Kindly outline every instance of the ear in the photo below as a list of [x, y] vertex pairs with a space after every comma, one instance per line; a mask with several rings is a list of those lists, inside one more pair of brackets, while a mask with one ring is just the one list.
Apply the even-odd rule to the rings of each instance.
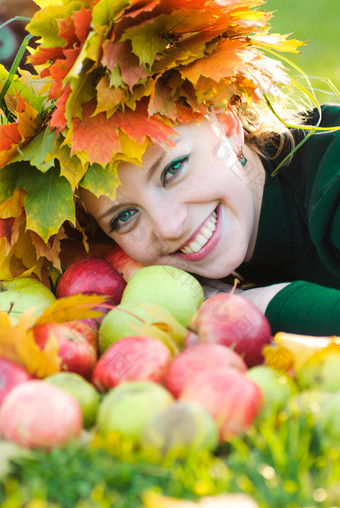
[[230, 140], [237, 146], [243, 145], [244, 141], [244, 131], [241, 123], [236, 113], [234, 108], [232, 106], [228, 106], [228, 111], [217, 115], [219, 122], [223, 129], [224, 133], [228, 138]]

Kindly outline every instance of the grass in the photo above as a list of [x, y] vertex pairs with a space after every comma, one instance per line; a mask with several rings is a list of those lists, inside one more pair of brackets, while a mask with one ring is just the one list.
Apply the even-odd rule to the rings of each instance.
[[249, 431], [246, 437], [237, 438], [221, 447], [217, 456], [201, 455], [185, 462], [160, 465], [148, 463], [138, 454], [119, 444], [118, 440], [98, 442], [89, 446], [72, 446], [67, 449], [55, 449], [48, 453], [37, 451], [13, 460], [11, 472], [0, 480], [0, 505], [4, 508], [15, 508], [19, 506], [65, 508], [142, 508], [145, 493], [151, 490], [178, 498], [194, 500], [204, 495], [215, 495], [222, 492], [243, 492], [253, 497], [261, 508], [328, 508], [340, 506], [340, 449], [334, 449], [333, 444], [325, 446], [322, 435], [318, 432], [313, 413], [306, 415], [282, 412], [262, 417]]
[[338, 90], [340, 90], [340, 71], [339, 58], [340, 36], [340, 11], [338, 2], [333, 0], [312, 1], [308, 0], [268, 0], [263, 7], [267, 10], [275, 11], [273, 17], [270, 22], [272, 27], [271, 33], [292, 34], [291, 37], [302, 41], [306, 41], [306, 45], [300, 48], [301, 54], [283, 54], [302, 69], [310, 78], [312, 86], [317, 92], [318, 99], [321, 103], [335, 101], [335, 97], [326, 83], [327, 79], [331, 80]]

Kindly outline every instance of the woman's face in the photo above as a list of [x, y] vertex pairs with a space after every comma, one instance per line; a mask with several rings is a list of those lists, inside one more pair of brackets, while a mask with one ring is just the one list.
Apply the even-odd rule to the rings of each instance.
[[248, 257], [254, 238], [257, 213], [250, 182], [245, 170], [241, 166], [235, 154], [236, 146], [232, 148], [230, 141], [223, 142], [221, 147], [222, 134], [216, 126], [207, 120], [198, 125], [194, 124], [177, 127], [176, 146], [167, 151], [156, 145], [149, 146], [143, 158], [143, 168], [129, 163], [121, 163], [118, 172], [121, 183], [117, 190], [115, 201], [110, 200], [110, 196], [97, 198], [90, 191], [82, 190], [82, 196], [87, 210], [92, 214], [106, 234], [116, 241], [129, 256], [145, 265], [161, 264], [174, 266], [210, 278], [219, 278], [230, 274]]

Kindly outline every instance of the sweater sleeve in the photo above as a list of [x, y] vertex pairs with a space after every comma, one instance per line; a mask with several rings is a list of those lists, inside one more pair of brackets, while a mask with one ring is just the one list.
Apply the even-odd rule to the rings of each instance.
[[271, 326], [273, 335], [280, 331], [306, 335], [323, 336], [340, 335], [340, 290], [322, 286], [313, 283], [302, 281], [295, 281], [280, 290], [269, 303], [265, 313]]

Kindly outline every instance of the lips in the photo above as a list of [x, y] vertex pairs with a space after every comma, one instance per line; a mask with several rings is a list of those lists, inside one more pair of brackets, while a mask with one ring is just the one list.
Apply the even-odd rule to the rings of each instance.
[[[217, 244], [221, 236], [222, 230], [222, 210], [221, 205], [218, 205], [217, 209], [213, 212], [197, 232], [192, 235], [189, 242], [182, 246], [174, 255], [176, 257], [188, 261], [199, 261], [211, 253]], [[206, 229], [207, 229], [211, 232], [207, 233]]]

